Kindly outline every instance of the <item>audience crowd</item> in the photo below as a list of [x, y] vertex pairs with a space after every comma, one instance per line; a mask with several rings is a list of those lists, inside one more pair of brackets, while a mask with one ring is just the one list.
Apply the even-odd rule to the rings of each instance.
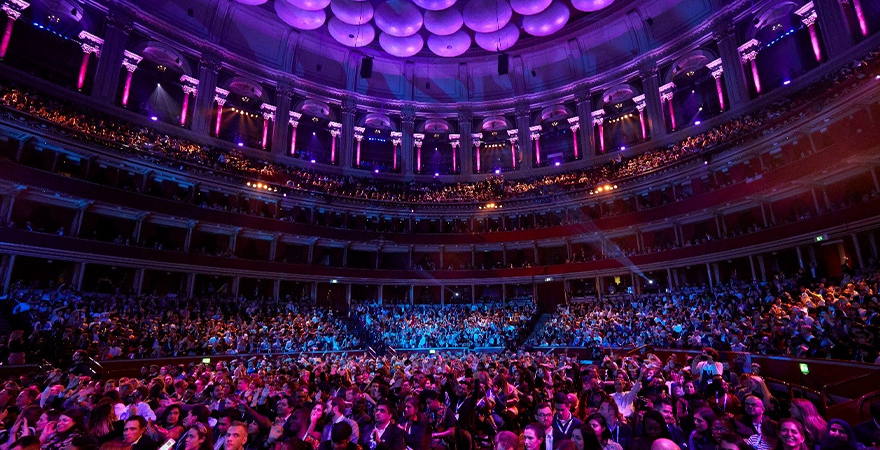
[[33, 356], [41, 355], [51, 360], [80, 348], [99, 360], [204, 355], [346, 350], [361, 347], [358, 337], [347, 331], [346, 324], [327, 309], [287, 301], [275, 302], [263, 299], [247, 300], [219, 294], [193, 299], [173, 295], [159, 296], [151, 295], [138, 297], [124, 294], [80, 294], [63, 287], [56, 289], [37, 289], [19, 286], [11, 288], [8, 301], [17, 320], [32, 324], [26, 335], [18, 334], [22, 342], [17, 347]]
[[880, 325], [880, 296], [878, 290], [880, 271], [871, 260], [871, 267], [851, 276], [848, 272], [840, 283], [834, 283], [803, 270], [790, 276], [780, 273], [770, 282], [737, 281], [714, 287], [694, 287], [637, 296], [622, 295], [561, 305], [556, 313], [535, 331], [531, 344], [540, 346], [615, 347], [701, 348], [772, 355], [841, 359], [880, 363], [880, 342], [877, 338]]
[[392, 306], [364, 305], [357, 308], [355, 314], [363, 323], [380, 341], [389, 346], [398, 348], [493, 347], [505, 347], [527, 329], [527, 325], [535, 315], [534, 305], [503, 307], [495, 304], [475, 306], [453, 305], [444, 306], [436, 305], [396, 305]]

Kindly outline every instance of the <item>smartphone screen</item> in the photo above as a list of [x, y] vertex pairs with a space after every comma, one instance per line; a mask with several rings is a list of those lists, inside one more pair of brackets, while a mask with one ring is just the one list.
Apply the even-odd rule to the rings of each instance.
[[157, 450], [169, 450], [173, 447], [175, 443], [175, 439], [169, 439]]

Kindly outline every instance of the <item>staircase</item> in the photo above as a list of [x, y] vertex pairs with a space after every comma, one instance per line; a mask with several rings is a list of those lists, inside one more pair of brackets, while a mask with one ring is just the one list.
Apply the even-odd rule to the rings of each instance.
[[358, 338], [363, 348], [373, 347], [374, 350], [381, 346], [381, 342], [367, 329], [363, 325], [360, 320], [345, 316], [339, 316], [339, 320], [343, 323], [348, 333]]
[[529, 333], [524, 342], [531, 342], [535, 341], [536, 336], [536, 332], [543, 329], [546, 324], [551, 318], [552, 314], [547, 313], [543, 313], [538, 316], [536, 316], [536, 320], [533, 321], [530, 328]]

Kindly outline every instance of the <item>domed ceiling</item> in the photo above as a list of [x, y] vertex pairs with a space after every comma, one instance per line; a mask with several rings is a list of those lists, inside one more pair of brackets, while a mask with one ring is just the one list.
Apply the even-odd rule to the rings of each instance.
[[[406, 58], [420, 53], [449, 58], [463, 55], [473, 48], [494, 52], [507, 51], [522, 38], [529, 36], [542, 37], [551, 36], [576, 19], [608, 7], [615, 0], [271, 0], [271, 5], [280, 19], [288, 25], [299, 30], [324, 30], [342, 45], [354, 48], [371, 46], [395, 57]], [[241, 4], [253, 7], [268, 4], [270, 0], [234, 0]]]

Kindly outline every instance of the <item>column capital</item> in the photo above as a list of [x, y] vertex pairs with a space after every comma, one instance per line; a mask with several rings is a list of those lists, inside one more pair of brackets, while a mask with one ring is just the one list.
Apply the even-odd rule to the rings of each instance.
[[139, 63], [143, 58], [143, 57], [127, 50], [125, 50], [123, 57], [122, 66], [129, 72], [134, 72], [136, 69]]
[[276, 95], [279, 97], [289, 97], [293, 96], [295, 83], [292, 79], [282, 79], [276, 86]]
[[102, 44], [103, 46], [104, 40], [84, 30], [79, 33], [78, 38], [80, 39], [81, 43], [80, 42], [81, 47], [85, 53], [95, 53], [99, 58]]
[[415, 106], [407, 104], [401, 108], [400, 114], [402, 121], [412, 123], [415, 119]]
[[482, 142], [482, 133], [472, 133], [471, 136], [472, 145], [475, 146], [479, 146]]
[[289, 114], [289, 123], [295, 128], [297, 127], [302, 116], [302, 114], [294, 111], [290, 111]]
[[229, 92], [228, 90], [217, 87], [215, 89], [215, 96], [214, 98], [217, 103], [221, 106], [225, 104]]
[[712, 75], [716, 80], [720, 78], [724, 70], [721, 57], [708, 63], [706, 66], [711, 72]]
[[265, 120], [274, 120], [276, 113], [277, 107], [273, 105], [267, 103], [263, 103], [260, 105], [260, 109]]
[[10, 20], [17, 20], [20, 16], [23, 11], [31, 5], [29, 3], [22, 0], [6, 0], [0, 6], [0, 10], [5, 11]]
[[422, 146], [425, 135], [421, 133], [414, 133], [413, 136], [414, 141], [414, 145], [417, 147], [421, 147]]
[[365, 131], [365, 127], [353, 127], [354, 136], [356, 140], [360, 141], [363, 139]]
[[529, 116], [531, 111], [529, 103], [520, 102], [515, 105], [515, 115], [518, 119], [524, 116]]
[[665, 101], [671, 100], [674, 94], [675, 83], [671, 82], [660, 86], [659, 90], [660, 94], [660, 98]]
[[633, 97], [633, 101], [635, 102], [636, 107], [639, 112], [643, 111], [646, 107], [646, 98], [645, 94], [643, 94]]
[[540, 137], [540, 133], [542, 130], [542, 126], [540, 125], [534, 125], [536, 126], [531, 126], [529, 127], [530, 137], [532, 140], [536, 140]]
[[577, 131], [580, 127], [580, 118], [579, 116], [575, 116], [567, 119], [568, 122], [572, 131]]
[[739, 46], [738, 49], [741, 59], [743, 63], [754, 60], [756, 58], [757, 54], [760, 49], [760, 43], [757, 39], [752, 39], [747, 42]]
[[576, 87], [574, 93], [574, 97], [577, 104], [582, 102], [591, 100], [591, 95], [590, 88], [586, 86], [579, 86], [581, 87]]
[[507, 133], [509, 142], [514, 143], [518, 141], [518, 131], [517, 129], [513, 129], [511, 130], [507, 130]]
[[659, 68], [654, 62], [640, 70], [641, 78], [648, 78], [654, 76], [659, 75]]
[[328, 127], [331, 134], [331, 135], [335, 137], [340, 135], [341, 133], [342, 123], [332, 121], [328, 123]]
[[136, 12], [130, 8], [117, 3], [110, 11], [107, 17], [106, 25], [121, 30], [127, 34], [133, 30], [133, 25], [137, 16]]
[[355, 114], [357, 105], [356, 100], [353, 96], [345, 95], [342, 100], [340, 107], [342, 114]]
[[468, 108], [459, 108], [457, 114], [457, 120], [460, 122], [467, 122], [472, 120], [473, 118], [473, 111], [472, 111]]
[[219, 72], [223, 65], [222, 60], [219, 54], [205, 54], [200, 58], [199, 62], [200, 66], [214, 72]]
[[724, 15], [715, 23], [713, 34], [713, 38], [717, 41], [719, 41], [736, 35], [735, 19], [730, 15]]
[[813, 1], [810, 1], [800, 8], [795, 11], [795, 14], [801, 17], [802, 23], [806, 26], [811, 26], [817, 21], [818, 17], [817, 13], [815, 9]]
[[182, 88], [184, 93], [193, 95], [197, 95], [198, 90], [199, 80], [194, 78], [187, 75], [181, 75], [179, 80], [182, 84]]
[[[393, 145], [397, 146], [401, 145], [402, 141], [402, 132], [396, 132], [392, 131], [391, 133], [390, 131], [390, 137], [392, 140]], [[451, 139], [451, 134], [450, 137]]]
[[604, 109], [599, 109], [601, 110], [592, 111], [591, 114], [592, 121], [594, 125], [602, 125], [604, 121], [604, 113], [605, 115]]

